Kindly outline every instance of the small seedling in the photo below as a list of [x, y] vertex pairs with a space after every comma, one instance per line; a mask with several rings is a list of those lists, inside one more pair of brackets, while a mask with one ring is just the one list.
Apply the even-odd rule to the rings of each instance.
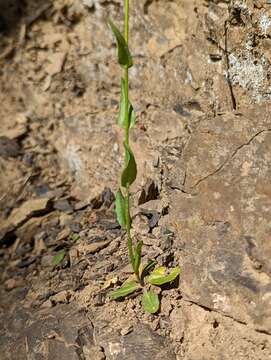
[[73, 232], [69, 235], [68, 240], [70, 240], [74, 242], [78, 241], [80, 239], [80, 235], [76, 233], [73, 233]]
[[160, 267], [150, 272], [155, 267], [156, 263], [152, 261], [145, 265], [141, 265], [141, 254], [143, 242], [139, 241], [134, 246], [131, 235], [132, 220], [130, 214], [130, 187], [136, 179], [137, 173], [137, 166], [134, 154], [129, 143], [129, 139], [130, 129], [136, 124], [136, 116], [132, 105], [129, 100], [129, 68], [133, 66], [133, 59], [129, 49], [128, 41], [129, 35], [129, 0], [124, 0], [124, 33], [122, 33], [114, 23], [110, 19], [108, 22], [116, 41], [117, 45], [118, 61], [123, 70], [123, 74], [120, 87], [121, 90], [118, 120], [118, 124], [124, 131], [124, 140], [123, 142], [125, 155], [124, 168], [122, 172], [120, 182], [121, 186], [117, 192], [115, 204], [116, 209], [117, 219], [121, 227], [126, 231], [128, 252], [130, 262], [134, 273], [121, 287], [110, 294], [111, 298], [115, 300], [131, 294], [139, 290], [143, 291], [141, 303], [145, 310], [150, 313], [155, 313], [159, 310], [160, 304], [158, 295], [149, 288], [153, 285], [160, 286], [166, 283], [169, 283], [176, 279], [180, 273], [180, 268], [177, 267], [168, 272], [165, 267]]
[[52, 259], [52, 266], [58, 266], [63, 260], [65, 256], [66, 252], [63, 248], [62, 250], [58, 251], [56, 255], [55, 254], [53, 258]]

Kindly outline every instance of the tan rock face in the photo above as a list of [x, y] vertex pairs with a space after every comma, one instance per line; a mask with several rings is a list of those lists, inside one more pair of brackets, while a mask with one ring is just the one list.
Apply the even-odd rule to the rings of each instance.
[[[172, 261], [180, 264], [182, 271], [180, 286], [183, 298], [199, 305], [196, 310], [176, 306], [170, 317], [174, 340], [181, 342], [185, 336], [187, 351], [181, 358], [202, 360], [206, 342], [223, 345], [207, 353], [206, 359], [266, 359], [270, 357], [270, 340], [256, 340], [255, 333], [240, 343], [231, 341], [233, 326], [237, 337], [245, 326], [230, 319], [221, 333], [219, 342], [215, 329], [203, 309], [207, 308], [219, 313], [220, 321], [226, 315], [265, 333], [271, 334], [270, 195], [271, 126], [270, 115], [270, 66], [271, 2], [259, 0], [190, 0], [154, 1], [131, 1], [131, 50], [134, 56], [135, 65], [130, 72], [130, 96], [137, 115], [137, 127], [132, 131], [131, 142], [138, 164], [138, 178], [133, 190], [135, 208], [149, 202], [147, 210], [154, 210], [163, 215], [151, 234], [147, 233], [146, 218], [142, 232], [148, 246], [152, 245], [152, 236], [156, 236], [157, 251], [163, 242], [162, 231], [176, 234], [164, 248], [173, 244]], [[123, 161], [122, 135], [116, 124], [120, 91], [120, 70], [116, 61], [114, 41], [106, 24], [109, 15], [122, 25], [122, 0], [55, 0], [47, 13], [28, 27], [21, 47], [19, 33], [10, 49], [1, 43], [0, 102], [1, 134], [11, 140], [23, 139], [27, 126], [46, 136], [45, 144], [33, 138], [24, 144], [25, 149], [32, 149], [34, 158], [44, 154], [48, 146], [57, 157], [61, 167], [70, 173], [74, 179], [71, 197], [82, 200], [87, 204], [107, 186], [114, 190], [118, 187], [118, 178]], [[28, 231], [27, 239], [32, 239], [40, 218], [30, 219], [48, 210], [46, 199], [41, 203], [25, 202], [12, 212], [3, 234], [23, 225], [16, 233], [24, 240], [20, 230]], [[27, 167], [24, 173], [25, 178], [17, 184], [20, 176], [17, 159], [11, 162], [2, 157], [0, 163], [1, 194], [0, 205], [5, 204], [10, 192], [18, 196], [30, 175]], [[95, 253], [106, 244], [94, 243], [69, 255], [73, 264], [81, 254]], [[144, 195], [143, 190], [149, 182], [154, 184], [155, 196]], [[74, 357], [67, 348], [65, 352], [52, 352], [52, 358]], [[40, 168], [58, 171], [45, 158]], [[71, 215], [61, 214], [60, 225], [68, 224]], [[6, 55], [11, 48], [14, 57], [2, 62]], [[112, 313], [123, 316], [123, 306], [117, 314], [112, 304]], [[52, 259], [43, 257], [44, 263], [51, 264]], [[6, 16], [3, 10], [0, 16], [0, 24]], [[62, 173], [57, 174], [58, 181], [62, 180]], [[158, 356], [162, 353], [160, 345], [157, 349]], [[265, 352], [258, 356], [259, 347]], [[212, 331], [212, 337], [204, 335]], [[18, 48], [12, 49], [19, 41]]]
[[[192, 124], [197, 123], [204, 113], [214, 114], [243, 108], [252, 103], [268, 102], [270, 82], [267, 75], [269, 67], [269, 51], [268, 34], [270, 25], [268, 5], [257, 2], [255, 8], [252, 1], [240, 1], [224, 2], [184, 1], [169, 2], [166, 13], [164, 2], [146, 2], [142, 0], [132, 7], [131, 24], [131, 47], [136, 65], [130, 70], [131, 82], [131, 99], [136, 110], [138, 126], [133, 135], [134, 146], [139, 165], [139, 176], [138, 185], [144, 183], [144, 175], [148, 172], [153, 178], [158, 176], [152, 164], [160, 147], [176, 139], [183, 138]], [[111, 6], [105, 6], [102, 2], [79, 3], [83, 16], [70, 40], [71, 45], [69, 50], [66, 39], [59, 40], [58, 47], [61, 52], [70, 53], [62, 70], [67, 76], [66, 94], [61, 103], [59, 128], [55, 131], [55, 144], [64, 162], [79, 184], [74, 190], [75, 194], [82, 198], [96, 196], [102, 189], [101, 178], [106, 177], [108, 186], [116, 187], [122, 156], [122, 137], [115, 124], [118, 109], [120, 70], [116, 62], [112, 37], [106, 25], [106, 18], [110, 16], [120, 21], [119, 2], [113, 2]], [[79, 59], [75, 39], [79, 39], [81, 46]], [[51, 43], [52, 36], [46, 35], [43, 41]], [[78, 96], [74, 96], [73, 89], [77, 88]], [[90, 13], [85, 12], [89, 8], [96, 10]]]
[[[261, 330], [270, 331], [270, 245], [270, 150], [270, 122], [269, 118], [270, 82], [268, 75], [270, 68], [269, 34], [271, 27], [270, 7], [266, 2], [238, 1], [174, 1], [165, 3], [161, 1], [148, 2], [141, 0], [132, 8], [131, 25], [131, 47], [136, 63], [131, 70], [131, 99], [137, 113], [138, 124], [132, 135], [132, 143], [138, 163], [139, 175], [133, 191], [137, 192], [149, 177], [159, 184], [163, 200], [168, 190], [169, 210], [169, 221], [179, 237], [177, 246], [186, 249], [178, 255], [183, 269], [182, 288], [187, 297], [201, 304], [248, 323]], [[118, 2], [112, 2], [111, 6], [102, 6], [94, 1], [88, 5], [96, 11], [86, 14], [74, 30], [81, 43], [81, 56], [79, 60], [73, 40], [64, 68], [69, 77], [65, 99], [62, 103], [59, 127], [55, 129], [56, 148], [77, 182], [74, 192], [80, 198], [93, 197], [106, 185], [116, 189], [122, 161], [122, 135], [115, 125], [118, 109], [120, 72], [115, 59], [112, 38], [105, 24], [107, 15], [121, 21]], [[70, 89], [83, 83], [82, 95], [75, 97]], [[76, 68], [72, 65], [76, 58]]]
[[[231, 115], [226, 115], [201, 122], [196, 131], [192, 136], [175, 169], [170, 175], [177, 191], [169, 190], [171, 208], [170, 219], [177, 224], [181, 241], [185, 250], [181, 255], [181, 262], [183, 267], [182, 288], [188, 298], [241, 320], [253, 324], [255, 328], [270, 331], [271, 318], [270, 307], [270, 261], [271, 251], [270, 232], [270, 195], [271, 187], [268, 183], [271, 173], [270, 163], [271, 157], [271, 128], [268, 115], [262, 107], [260, 116], [253, 119]], [[186, 170], [186, 180], [183, 186], [179, 176], [179, 170], [183, 165]]]

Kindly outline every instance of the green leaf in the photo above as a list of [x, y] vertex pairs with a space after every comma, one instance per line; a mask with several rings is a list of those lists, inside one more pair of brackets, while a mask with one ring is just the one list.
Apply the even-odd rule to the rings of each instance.
[[125, 200], [122, 193], [120, 189], [119, 189], [116, 194], [115, 205], [117, 217], [117, 219], [120, 225], [123, 229], [125, 229], [127, 225], [126, 218], [125, 204]]
[[64, 249], [60, 250], [53, 258], [52, 261], [52, 265], [55, 266], [59, 265], [63, 260], [65, 256], [65, 252], [66, 253]]
[[157, 263], [157, 262], [152, 260], [150, 261], [142, 267], [141, 274], [141, 278], [143, 279], [148, 273]]
[[125, 283], [120, 287], [120, 288], [110, 293], [110, 297], [114, 300], [124, 297], [132, 293], [137, 290], [140, 286], [137, 282], [133, 281]]
[[135, 255], [134, 256], [134, 272], [136, 273], [138, 272], [141, 261], [141, 256], [143, 241], [139, 241], [136, 246], [134, 250]]
[[146, 311], [152, 314], [156, 313], [159, 309], [160, 305], [160, 303], [158, 295], [151, 291], [145, 291], [142, 298], [142, 302], [141, 300], [143, 306]]
[[172, 269], [168, 275], [165, 275], [167, 270], [166, 267], [160, 267], [156, 269], [145, 279], [151, 284], [154, 285], [163, 285], [163, 284], [171, 282], [177, 278], [181, 271], [179, 267]]
[[117, 42], [118, 52], [118, 61], [121, 66], [125, 66], [129, 67], [133, 66], [133, 60], [131, 55], [127, 44], [123, 36], [115, 24], [109, 19], [108, 22], [111, 29], [115, 37]]
[[135, 180], [137, 175], [137, 167], [133, 153], [131, 149], [128, 144], [124, 142], [125, 151], [126, 157], [125, 156], [126, 161], [126, 165], [122, 173], [121, 178], [121, 184], [123, 187], [127, 187], [132, 184]]
[[[136, 116], [133, 107], [129, 101], [129, 99], [126, 99], [125, 84], [125, 82], [123, 78], [121, 80], [121, 95], [119, 111], [118, 120], [118, 125], [123, 128], [125, 129], [126, 128], [135, 126], [136, 118]], [[128, 101], [128, 119], [125, 115], [126, 105]]]

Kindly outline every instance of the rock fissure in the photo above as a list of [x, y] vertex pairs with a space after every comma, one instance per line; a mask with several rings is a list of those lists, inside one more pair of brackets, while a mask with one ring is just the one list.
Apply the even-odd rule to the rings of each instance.
[[200, 179], [190, 188], [194, 189], [195, 188], [204, 181], [208, 179], [210, 177], [215, 175], [219, 172], [226, 166], [231, 162], [231, 161], [243, 147], [248, 146], [253, 142], [253, 140], [263, 133], [271, 131], [271, 129], [266, 129], [262, 130], [253, 135], [246, 143], [242, 144], [236, 148], [228, 158], [219, 166], [212, 172]]
[[[182, 298], [183, 300], [184, 301], [197, 306], [204, 310], [205, 311], [210, 312], [214, 312], [219, 314], [226, 318], [230, 318], [231, 319], [235, 322], [239, 324], [243, 325], [247, 327], [249, 326], [249, 324], [234, 317], [230, 315], [224, 313], [215, 309], [199, 303], [190, 299], [186, 298]], [[271, 332], [266, 331], [255, 328], [253, 328], [253, 331], [269, 336], [271, 336]]]

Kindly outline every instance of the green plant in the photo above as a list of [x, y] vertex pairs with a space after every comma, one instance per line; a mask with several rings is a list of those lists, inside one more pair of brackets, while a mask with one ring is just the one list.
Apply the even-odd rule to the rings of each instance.
[[168, 275], [166, 267], [159, 267], [150, 273], [150, 271], [157, 264], [152, 261], [145, 265], [141, 265], [141, 253], [143, 242], [141, 241], [134, 245], [132, 240], [131, 233], [132, 221], [130, 213], [130, 187], [136, 179], [137, 173], [137, 164], [132, 150], [129, 143], [129, 139], [130, 129], [135, 125], [136, 119], [135, 113], [132, 105], [129, 100], [129, 68], [133, 66], [133, 59], [130, 52], [128, 43], [129, 37], [129, 0], [124, 0], [124, 35], [110, 19], [108, 23], [116, 40], [118, 53], [118, 61], [123, 70], [123, 75], [121, 79], [121, 91], [118, 121], [118, 125], [124, 129], [124, 144], [125, 157], [124, 168], [122, 172], [120, 181], [121, 185], [120, 189], [116, 192], [116, 200], [115, 204], [116, 208], [117, 219], [122, 228], [126, 231], [128, 252], [130, 262], [133, 269], [134, 275], [123, 283], [121, 287], [110, 294], [111, 298], [115, 300], [126, 296], [138, 290], [143, 290], [142, 304], [145, 310], [151, 313], [155, 313], [159, 310], [160, 302], [157, 294], [151, 290], [146, 290], [146, 283], [159, 286], [171, 282], [178, 277], [180, 271], [180, 267], [174, 268]]
[[61, 249], [63, 250], [58, 251], [54, 256], [52, 259], [52, 266], [58, 266], [63, 260], [66, 254], [66, 253], [65, 249]]

